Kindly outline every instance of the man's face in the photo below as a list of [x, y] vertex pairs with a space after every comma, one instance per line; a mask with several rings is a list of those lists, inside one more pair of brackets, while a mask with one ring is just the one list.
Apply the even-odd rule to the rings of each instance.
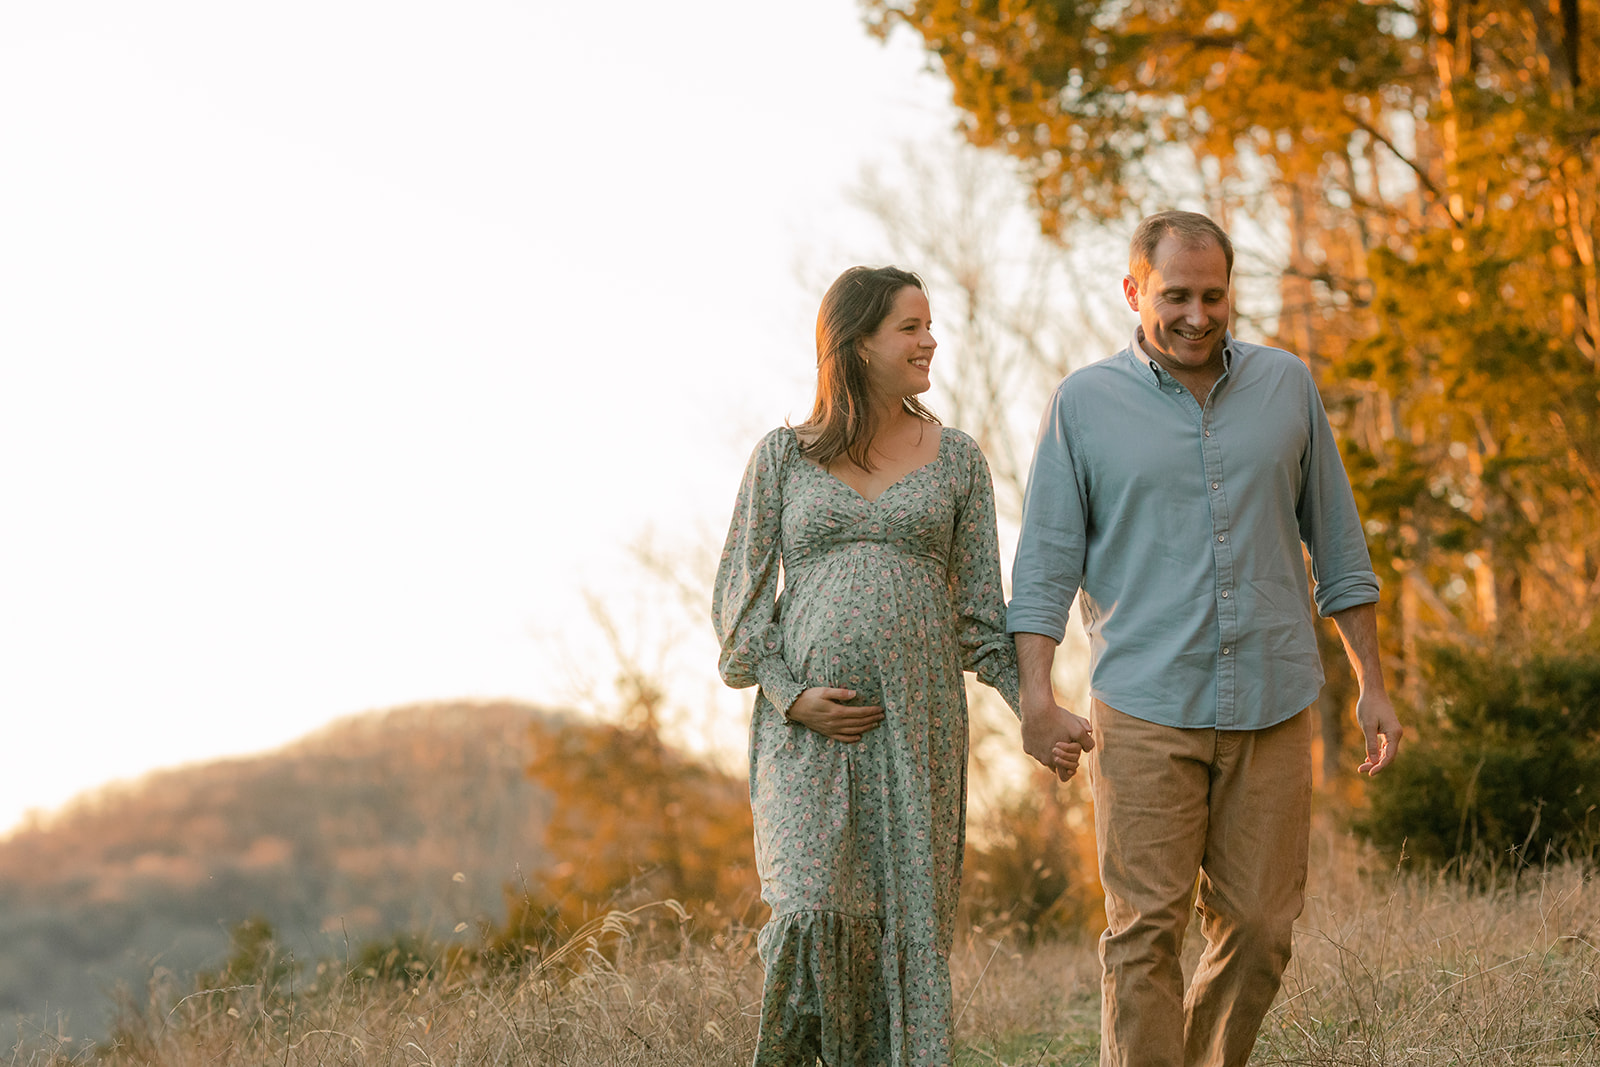
[[1231, 302], [1226, 256], [1218, 243], [1209, 240], [1201, 244], [1184, 243], [1178, 236], [1168, 233], [1157, 246], [1150, 272], [1142, 291], [1129, 275], [1122, 284], [1130, 307], [1139, 314], [1146, 350], [1163, 366], [1173, 372], [1221, 369], [1224, 337], [1230, 316]]

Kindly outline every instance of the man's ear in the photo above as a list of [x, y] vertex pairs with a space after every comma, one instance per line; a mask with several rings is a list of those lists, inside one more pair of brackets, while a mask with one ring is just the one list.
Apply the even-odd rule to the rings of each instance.
[[1139, 288], [1131, 275], [1125, 275], [1122, 285], [1124, 294], [1129, 306], [1135, 313], [1139, 312]]

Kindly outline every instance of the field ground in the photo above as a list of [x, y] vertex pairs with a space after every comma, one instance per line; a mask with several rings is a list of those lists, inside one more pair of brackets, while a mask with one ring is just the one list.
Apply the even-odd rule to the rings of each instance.
[[[285, 980], [187, 994], [159, 987], [124, 1014], [113, 1044], [92, 1050], [40, 1041], [12, 1053], [12, 1066], [55, 1067], [96, 1062], [112, 1067], [284, 1064], [416, 1065], [425, 1064], [741, 1065], [750, 1062], [761, 976], [749, 932], [704, 943], [685, 938], [669, 903], [597, 921], [553, 956], [507, 973], [466, 961], [435, 960], [432, 970], [328, 964]], [[1590, 871], [1570, 865], [1487, 878], [1477, 891], [1443, 878], [1372, 870], [1346, 841], [1335, 841], [1318, 856], [1286, 986], [1269, 1018], [1251, 1063], [1338, 1067], [1600, 1064], [1600, 889]], [[957, 1064], [1089, 1065], [1096, 1061], [1098, 969], [1092, 942], [1027, 947], [973, 931], [959, 946], [952, 967], [959, 1021]], [[1192, 960], [1200, 940], [1194, 935], [1185, 953]]]

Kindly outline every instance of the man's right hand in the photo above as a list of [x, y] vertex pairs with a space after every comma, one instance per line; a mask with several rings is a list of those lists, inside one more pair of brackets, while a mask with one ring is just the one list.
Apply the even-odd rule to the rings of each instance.
[[834, 740], [851, 743], [859, 741], [863, 733], [880, 725], [884, 718], [883, 706], [864, 706], [846, 705], [843, 701], [853, 700], [858, 695], [855, 690], [825, 687], [814, 687], [804, 690], [788, 709], [787, 718]]
[[1095, 744], [1089, 721], [1060, 707], [1051, 695], [1041, 697], [1024, 694], [1021, 703], [1021, 733], [1025, 752], [1046, 768], [1052, 770], [1060, 782], [1066, 782], [1076, 774], [1082, 753], [1093, 749]]

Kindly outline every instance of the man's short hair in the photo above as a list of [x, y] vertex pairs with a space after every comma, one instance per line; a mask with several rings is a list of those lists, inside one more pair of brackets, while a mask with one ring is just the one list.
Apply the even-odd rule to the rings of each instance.
[[1133, 279], [1139, 291], [1143, 292], [1153, 266], [1152, 260], [1161, 241], [1168, 235], [1175, 235], [1187, 247], [1201, 246], [1213, 242], [1220, 246], [1225, 256], [1228, 277], [1231, 281], [1234, 258], [1233, 246], [1226, 232], [1215, 222], [1203, 214], [1185, 211], [1167, 211], [1150, 215], [1143, 219], [1135, 231], [1130, 244], [1129, 274]]

